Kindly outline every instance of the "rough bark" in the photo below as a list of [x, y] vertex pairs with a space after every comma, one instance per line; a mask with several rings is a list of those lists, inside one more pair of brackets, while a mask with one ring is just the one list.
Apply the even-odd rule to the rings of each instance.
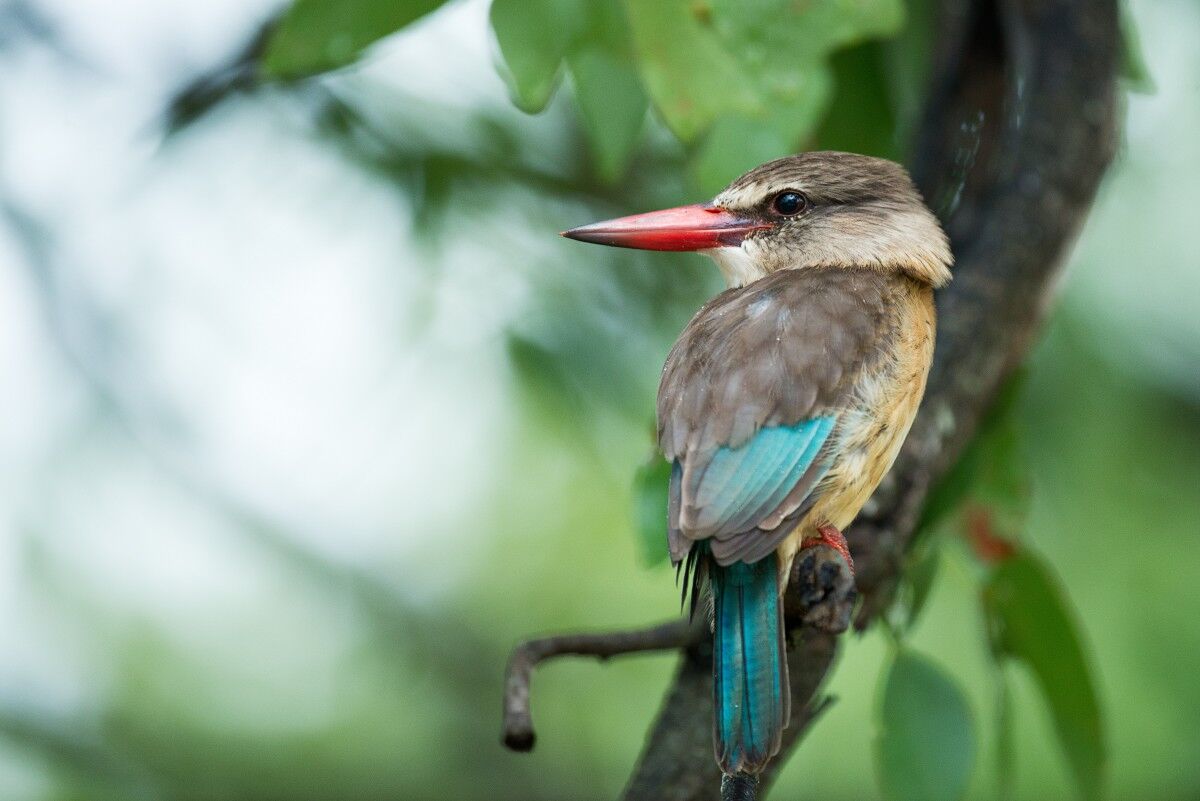
[[[912, 163], [915, 178], [946, 226], [956, 255], [955, 280], [938, 296], [939, 330], [935, 360], [923, 406], [893, 470], [846, 535], [855, 557], [858, 589], [864, 596], [855, 625], [865, 627], [890, 603], [902, 570], [903, 557], [930, 489], [959, 456], [1006, 377], [1025, 355], [1053, 294], [1059, 270], [1115, 150], [1117, 105], [1115, 79], [1120, 34], [1115, 0], [947, 0], [938, 23], [931, 88]], [[626, 801], [698, 801], [718, 798], [720, 779], [712, 754], [711, 644], [703, 639], [688, 646], [623, 796]], [[793, 714], [782, 751], [764, 778], [764, 789], [826, 703], [818, 691], [837, 654], [837, 626], [811, 618], [814, 606], [801, 579], [787, 591]]]

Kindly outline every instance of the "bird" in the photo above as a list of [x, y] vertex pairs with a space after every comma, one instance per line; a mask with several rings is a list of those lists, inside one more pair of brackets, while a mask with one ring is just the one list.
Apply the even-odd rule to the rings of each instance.
[[708, 202], [613, 219], [564, 231], [563, 236], [588, 243], [647, 250], [700, 252], [714, 259], [728, 286], [696, 312], [670, 351], [662, 372], [656, 406], [658, 447], [670, 464], [667, 543], [672, 562], [692, 576], [693, 599], [702, 580], [711, 602], [715, 758], [725, 778], [756, 779], [779, 749], [791, 712], [782, 599], [796, 554], [821, 543], [837, 550], [853, 574], [853, 558], [843, 534], [895, 461], [922, 399], [933, 353], [936, 324], [934, 291], [950, 281], [953, 261], [949, 240], [904, 167], [889, 160], [852, 153], [812, 150], [751, 168]]

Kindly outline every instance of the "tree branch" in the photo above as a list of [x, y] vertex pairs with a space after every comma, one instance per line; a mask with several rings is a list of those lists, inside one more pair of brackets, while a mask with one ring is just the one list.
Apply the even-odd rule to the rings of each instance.
[[634, 653], [678, 649], [696, 644], [707, 635], [707, 627], [699, 615], [695, 620], [674, 620], [645, 629], [600, 633], [559, 635], [524, 641], [512, 651], [506, 670], [503, 726], [503, 743], [514, 751], [530, 751], [535, 744], [536, 736], [533, 728], [530, 707], [530, 686], [534, 669], [543, 661], [563, 655], [591, 656], [604, 660], [615, 656]]
[[[1003, 382], [1027, 352], [1050, 301], [1062, 263], [1115, 150], [1116, 114], [1115, 82], [1119, 37], [1115, 0], [947, 0], [939, 24], [931, 90], [917, 144], [912, 170], [926, 197], [941, 214], [957, 258], [954, 282], [938, 296], [940, 333], [925, 400], [893, 470], [846, 535], [855, 557], [858, 588], [864, 598], [855, 623], [862, 629], [889, 606], [900, 577], [904, 552], [916, 529], [928, 491], [960, 455]], [[623, 796], [626, 801], [698, 801], [716, 798], [721, 778], [712, 755], [711, 643], [705, 637], [687, 647]], [[817, 694], [837, 652], [838, 613], [818, 621], [812, 615], [810, 571], [795, 574], [787, 592], [787, 619], [791, 637], [788, 656], [793, 708], [782, 751], [762, 778], [766, 787], [799, 739], [829, 702]], [[848, 599], [833, 593], [825, 608], [849, 608]]]
[[[513, 650], [506, 669], [502, 742], [510, 749], [523, 752], [533, 749], [536, 738], [530, 711], [530, 686], [534, 669], [543, 661], [563, 655], [591, 656], [603, 660], [620, 655], [683, 648], [705, 675], [711, 675], [711, 631], [708, 614], [698, 614], [693, 620], [679, 619], [643, 629], [613, 632], [558, 635], [524, 641]], [[810, 550], [794, 567], [791, 582], [798, 590], [788, 595], [785, 613], [794, 621], [800, 621], [803, 630], [799, 635], [806, 643], [825, 642], [832, 658], [833, 635], [847, 631], [856, 594], [853, 578], [842, 556], [826, 546], [819, 546]], [[803, 672], [791, 671], [793, 693], [803, 692], [802, 698], [809, 699], [820, 676], [808, 675], [805, 682]], [[829, 706], [830, 699], [824, 699], [810, 706], [807, 718], [813, 718]], [[712, 747], [709, 731], [706, 727], [698, 743], [711, 757]], [[693, 702], [711, 705], [711, 698], [706, 696]], [[704, 691], [710, 693], [710, 683]]]

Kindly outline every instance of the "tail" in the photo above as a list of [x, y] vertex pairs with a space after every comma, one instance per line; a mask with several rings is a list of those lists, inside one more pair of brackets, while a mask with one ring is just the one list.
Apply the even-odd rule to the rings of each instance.
[[716, 759], [725, 775], [758, 774], [780, 748], [781, 736], [790, 714], [790, 695], [787, 672], [781, 604], [777, 583], [777, 556], [773, 554], [753, 564], [737, 563], [724, 567], [709, 565], [714, 611], [714, 735]]

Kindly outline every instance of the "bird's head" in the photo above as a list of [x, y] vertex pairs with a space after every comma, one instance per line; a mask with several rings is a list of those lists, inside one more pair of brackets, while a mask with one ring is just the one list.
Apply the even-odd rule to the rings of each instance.
[[781, 269], [858, 266], [906, 274], [937, 287], [950, 280], [951, 255], [948, 240], [903, 167], [888, 160], [842, 152], [809, 152], [772, 161], [747, 172], [707, 203], [630, 216], [584, 226], [563, 232], [569, 238], [606, 245], [654, 250], [704, 252], [714, 258], [730, 286], [741, 286]]

